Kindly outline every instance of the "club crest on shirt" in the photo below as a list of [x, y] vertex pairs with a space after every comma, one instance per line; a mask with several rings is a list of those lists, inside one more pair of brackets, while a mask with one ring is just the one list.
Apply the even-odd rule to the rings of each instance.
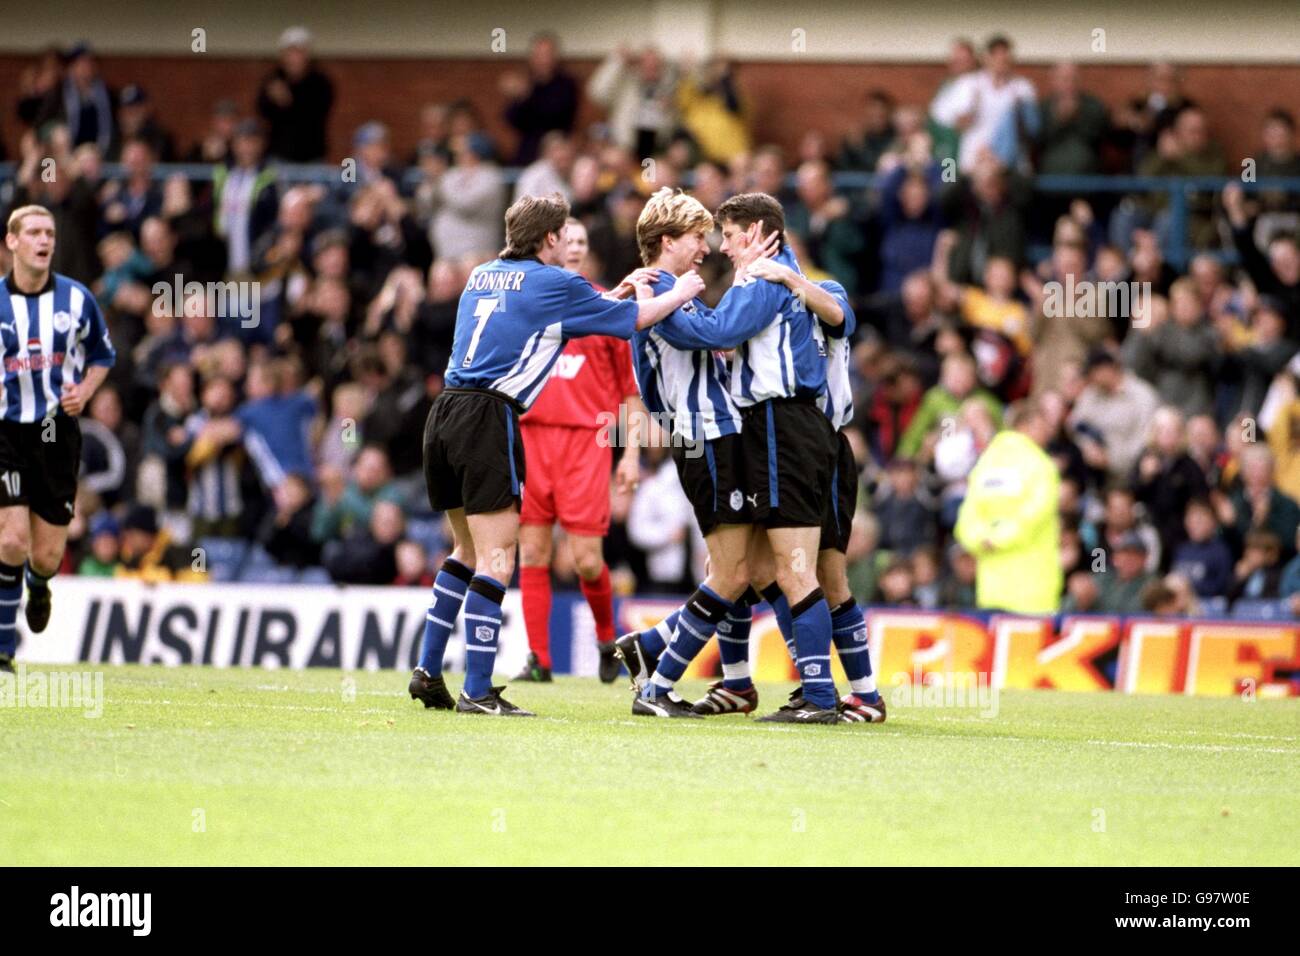
[[54, 312], [53, 319], [53, 327], [56, 333], [64, 333], [68, 332], [72, 325], [72, 318], [69, 312], [63, 311]]

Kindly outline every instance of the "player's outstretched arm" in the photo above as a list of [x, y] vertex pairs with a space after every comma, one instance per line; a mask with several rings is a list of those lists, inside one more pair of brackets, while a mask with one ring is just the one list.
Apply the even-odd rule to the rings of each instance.
[[651, 290], [647, 283], [637, 284], [638, 308], [637, 330], [642, 330], [656, 324], [673, 312], [703, 292], [705, 286], [703, 281], [695, 271], [691, 270], [677, 278], [672, 290], [651, 298], [642, 297]]
[[845, 316], [840, 304], [832, 294], [796, 271], [783, 264], [767, 258], [760, 258], [749, 264], [747, 272], [751, 276], [784, 285], [802, 301], [822, 321], [831, 326], [839, 326], [843, 324]]

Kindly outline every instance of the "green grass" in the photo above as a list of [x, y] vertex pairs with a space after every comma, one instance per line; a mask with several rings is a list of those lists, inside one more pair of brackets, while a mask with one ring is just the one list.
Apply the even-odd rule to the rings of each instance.
[[[880, 726], [768, 726], [737, 717], [682, 722], [631, 718], [627, 688], [579, 678], [513, 689], [510, 698], [543, 714], [535, 720], [504, 720], [426, 711], [406, 697], [405, 674], [113, 667], [104, 669], [105, 705], [97, 720], [75, 709], [0, 708], [0, 859], [9, 864], [719, 864], [1300, 864], [1294, 833], [1300, 814], [1300, 702], [1037, 692], [1003, 693], [995, 719], [960, 709], [895, 708]], [[784, 699], [785, 687], [763, 686], [764, 709]]]

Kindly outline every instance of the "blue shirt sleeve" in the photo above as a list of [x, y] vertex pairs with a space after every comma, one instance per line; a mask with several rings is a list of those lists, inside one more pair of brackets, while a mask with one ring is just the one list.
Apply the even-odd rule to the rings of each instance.
[[111, 341], [104, 317], [93, 294], [83, 289], [85, 296], [83, 310], [88, 327], [82, 341], [85, 351], [87, 365], [94, 365], [112, 367], [116, 360], [116, 353]]
[[711, 309], [698, 305], [691, 311], [678, 309], [655, 328], [672, 347], [682, 349], [728, 349], [736, 347], [752, 338], [769, 325], [785, 309], [790, 294], [783, 285], [760, 279], [749, 279], [728, 289], [716, 308]]
[[832, 280], [827, 280], [816, 283], [822, 288], [831, 294], [840, 306], [844, 314], [844, 321], [838, 326], [832, 326], [826, 323], [822, 323], [823, 328], [828, 337], [835, 338], [844, 338], [851, 337], [856, 329], [856, 315], [849, 302], [847, 294], [844, 288], [839, 282]]
[[575, 273], [570, 273], [557, 269], [564, 278], [565, 305], [561, 322], [562, 338], [567, 339], [591, 335], [604, 335], [624, 339], [631, 339], [635, 331], [639, 309], [635, 300], [618, 301], [605, 298], [586, 279]]

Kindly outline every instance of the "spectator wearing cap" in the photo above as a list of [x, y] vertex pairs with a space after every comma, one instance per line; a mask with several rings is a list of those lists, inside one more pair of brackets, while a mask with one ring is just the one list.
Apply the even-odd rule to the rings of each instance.
[[1118, 484], [1107, 489], [1104, 496], [1104, 506], [1099, 522], [1086, 521], [1081, 527], [1081, 542], [1088, 552], [1095, 554], [1099, 549], [1109, 557], [1117, 548], [1120, 541], [1130, 534], [1137, 534], [1143, 540], [1148, 572], [1156, 573], [1161, 563], [1161, 539], [1158, 531], [1146, 518], [1139, 505], [1135, 492], [1128, 485]]
[[[1108, 566], [1097, 572], [1076, 572], [1069, 583], [1070, 593], [1063, 611], [1114, 614], [1137, 614], [1143, 611], [1143, 593], [1155, 578], [1147, 569], [1148, 556], [1146, 542], [1137, 533], [1130, 533], [1121, 537], [1110, 555]], [[1090, 583], [1095, 591], [1095, 601], [1089, 601], [1086, 596], [1089, 587], [1081, 583], [1081, 578]]]
[[235, 130], [240, 120], [240, 112], [234, 100], [224, 98], [214, 103], [209, 118], [208, 124], [200, 137], [183, 157], [186, 162], [228, 166], [233, 161], [231, 151]]
[[506, 194], [503, 176], [492, 159], [491, 143], [483, 133], [474, 132], [453, 137], [452, 144], [453, 166], [432, 179], [426, 179], [420, 186], [419, 197], [430, 212], [429, 238], [437, 258], [491, 257], [500, 246]]
[[365, 186], [382, 178], [388, 178], [401, 192], [402, 184], [402, 169], [393, 162], [389, 128], [379, 121], [368, 121], [355, 131], [352, 142], [353, 158], [356, 162], [356, 182]]
[[52, 120], [60, 120], [67, 125], [72, 149], [87, 143], [95, 145], [102, 157], [112, 152], [116, 138], [112, 96], [100, 75], [94, 52], [88, 42], [80, 41], [72, 46], [64, 56], [64, 82], [48, 96], [35, 124], [39, 127]]
[[77, 567], [77, 574], [92, 577], [115, 577], [119, 566], [119, 539], [121, 532], [121, 526], [111, 512], [105, 510], [98, 513], [91, 519], [88, 532], [89, 542], [89, 551], [81, 560]]
[[1101, 436], [1102, 441], [1085, 440], [1079, 444], [1090, 467], [1103, 469], [1115, 480], [1127, 480], [1147, 441], [1153, 416], [1160, 404], [1158, 395], [1150, 385], [1125, 369], [1109, 349], [1099, 347], [1090, 352], [1084, 367], [1087, 382], [1068, 419], [1077, 431], [1082, 424]]
[[305, 27], [295, 26], [285, 30], [279, 41], [280, 54], [278, 64], [264, 79], [257, 97], [257, 110], [269, 126], [268, 151], [270, 155], [287, 162], [303, 163], [324, 161], [327, 153], [327, 123], [334, 99], [333, 82], [318, 67], [311, 55], [312, 35]]
[[116, 577], [122, 578], [138, 578], [148, 582], [187, 581], [201, 582], [207, 579], [207, 573], [196, 561], [188, 548], [175, 542], [169, 530], [160, 526], [154, 508], [143, 504], [135, 504], [129, 508], [123, 521]]
[[515, 166], [528, 166], [542, 154], [542, 140], [548, 133], [559, 132], [566, 135], [572, 132], [578, 105], [578, 92], [576, 83], [560, 64], [558, 40], [552, 33], [539, 33], [530, 40], [526, 74], [516, 71], [509, 71], [501, 75], [500, 90], [507, 100], [505, 119], [520, 136], [514, 159]]
[[[129, 84], [119, 92], [117, 120], [121, 140], [138, 139], [148, 144], [159, 162], [172, 162], [175, 158], [174, 143], [172, 135], [158, 123], [154, 115], [152, 102], [146, 90], [137, 84]], [[105, 158], [116, 159], [116, 155], [111, 154]]]
[[240, 122], [236, 128], [232, 143], [233, 162], [230, 166], [218, 165], [214, 170], [213, 192], [214, 226], [217, 235], [225, 240], [227, 252], [227, 274], [235, 276], [247, 276], [252, 271], [254, 243], [272, 226], [277, 217], [279, 202], [275, 170], [265, 162], [266, 141], [258, 121], [249, 119]]

